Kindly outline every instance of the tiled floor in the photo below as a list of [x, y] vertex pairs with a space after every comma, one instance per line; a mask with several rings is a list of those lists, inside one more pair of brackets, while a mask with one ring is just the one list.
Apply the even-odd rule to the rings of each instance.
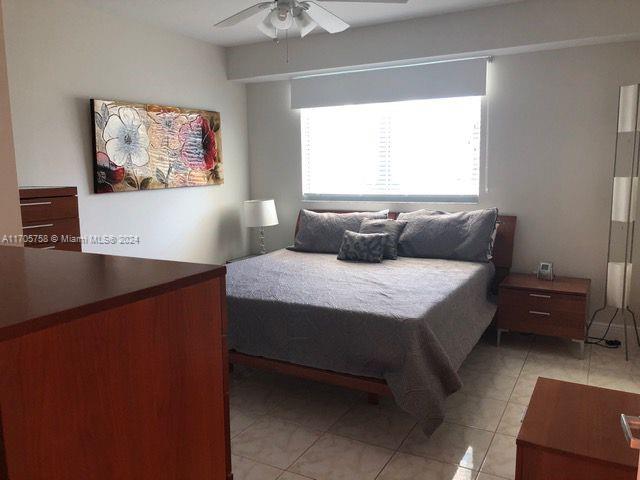
[[640, 393], [640, 349], [634, 346], [631, 362], [624, 362], [624, 351], [587, 346], [584, 359], [577, 358], [578, 345], [562, 340], [507, 333], [500, 348], [494, 347], [492, 336], [482, 340], [465, 362], [460, 371], [465, 387], [447, 400], [446, 420], [431, 438], [427, 438], [411, 417], [384, 399], [379, 406], [369, 405], [363, 395], [332, 387], [245, 369], [236, 369], [232, 377], [231, 394], [231, 423], [234, 478], [240, 480], [494, 480], [513, 479], [515, 467], [515, 437], [538, 375]]

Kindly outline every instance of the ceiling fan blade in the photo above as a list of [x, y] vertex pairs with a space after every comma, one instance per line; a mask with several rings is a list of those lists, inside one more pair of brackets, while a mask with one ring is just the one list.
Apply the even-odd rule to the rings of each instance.
[[299, 14], [295, 18], [296, 23], [300, 31], [300, 36], [303, 38], [314, 30], [317, 24], [309, 15], [305, 10], [301, 10]]
[[232, 26], [237, 24], [244, 20], [249, 18], [254, 15], [258, 13], [262, 10], [268, 8], [273, 7], [274, 3], [272, 2], [261, 2], [245, 9], [215, 24], [215, 27], [223, 27]]
[[341, 32], [349, 28], [349, 25], [337, 16], [323, 7], [312, 1], [306, 1], [302, 3], [309, 17], [329, 33], [336, 33]]
[[347, 2], [368, 3], [387, 3], [400, 4], [404, 4], [408, 3], [408, 0], [321, 0], [324, 2], [344, 2], [349, 1]]

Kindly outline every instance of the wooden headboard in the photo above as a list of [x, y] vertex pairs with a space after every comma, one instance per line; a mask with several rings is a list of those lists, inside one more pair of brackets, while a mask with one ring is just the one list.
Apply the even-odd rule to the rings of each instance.
[[[496, 235], [493, 252], [493, 257], [492, 261], [496, 269], [495, 281], [494, 284], [498, 285], [508, 274], [512, 265], [514, 245], [515, 234], [517, 222], [517, 216], [499, 215], [497, 221], [498, 225]], [[343, 210], [312, 210], [316, 212], [349, 213], [353, 211]], [[397, 220], [398, 212], [389, 212], [389, 218]], [[298, 214], [295, 230], [295, 234], [297, 234], [299, 224], [300, 214]]]

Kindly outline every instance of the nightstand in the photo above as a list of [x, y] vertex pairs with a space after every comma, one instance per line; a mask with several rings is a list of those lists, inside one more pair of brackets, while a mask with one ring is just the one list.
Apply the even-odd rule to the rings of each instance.
[[513, 331], [568, 338], [581, 344], [581, 351], [583, 354], [586, 337], [586, 328], [591, 280], [587, 279], [563, 277], [557, 277], [552, 281], [540, 280], [531, 274], [509, 274], [499, 286], [497, 325], [497, 341], [499, 346], [502, 332]]

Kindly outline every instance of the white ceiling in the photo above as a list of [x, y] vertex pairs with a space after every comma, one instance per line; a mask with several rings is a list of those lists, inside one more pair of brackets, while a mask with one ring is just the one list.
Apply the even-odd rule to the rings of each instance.
[[[228, 46], [269, 40], [255, 28], [262, 14], [244, 21], [234, 27], [214, 28], [215, 23], [243, 9], [256, 3], [261, 0], [85, 0], [97, 8], [119, 15], [139, 20], [173, 31], [219, 45]], [[385, 4], [350, 2], [325, 2], [318, 0], [319, 3], [339, 16], [353, 27], [377, 24], [456, 11], [471, 9], [516, 2], [524, 0], [411, 0], [406, 4]]]

